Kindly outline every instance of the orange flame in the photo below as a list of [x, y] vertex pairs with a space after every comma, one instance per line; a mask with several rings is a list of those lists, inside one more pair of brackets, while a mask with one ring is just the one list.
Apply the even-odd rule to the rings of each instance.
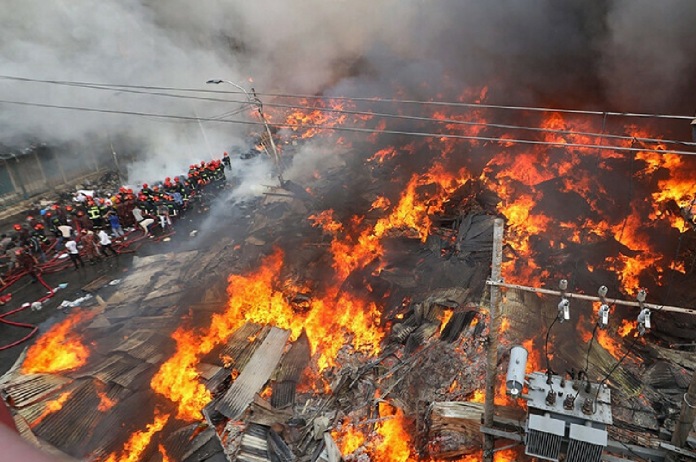
[[471, 396], [468, 401], [475, 403], [484, 403], [485, 399], [485, 391], [482, 389], [476, 389]]
[[158, 450], [159, 452], [162, 456], [162, 462], [171, 462], [171, 460], [168, 455], [166, 451], [166, 450], [162, 444], [159, 444], [158, 446]]
[[400, 462], [411, 460], [411, 437], [407, 430], [407, 422], [401, 409], [392, 407], [386, 403], [380, 403], [379, 408], [381, 417], [390, 416], [393, 418], [381, 421], [376, 428], [376, 432], [380, 437], [380, 441], [375, 441], [373, 449], [370, 451], [372, 455], [372, 460], [383, 462]]
[[346, 420], [343, 425], [340, 431], [333, 431], [332, 436], [337, 443], [342, 455], [348, 455], [353, 453], [365, 443], [366, 439], [364, 434]]
[[96, 313], [85, 311], [73, 313], [59, 323], [51, 327], [28, 351], [22, 367], [22, 372], [26, 374], [37, 373], [53, 373], [76, 369], [85, 364], [89, 355], [89, 351], [83, 343], [79, 334], [73, 331], [78, 325], [91, 319]]
[[124, 446], [123, 450], [119, 454], [111, 453], [105, 462], [137, 462], [141, 460], [141, 457], [149, 445], [153, 436], [164, 428], [170, 416], [156, 412], [153, 423], [147, 425], [145, 430], [134, 432]]
[[98, 390], [97, 394], [100, 400], [98, 407], [99, 412], [107, 412], [112, 409], [116, 402], [116, 401], [108, 397], [106, 393]]
[[177, 347], [176, 353], [161, 365], [157, 373], [153, 376], [150, 386], [154, 391], [167, 397], [177, 405], [177, 418], [185, 420], [197, 420], [201, 418], [201, 411], [211, 400], [212, 396], [205, 386], [198, 382], [198, 373], [196, 369], [200, 357], [213, 349], [211, 344], [202, 345], [199, 337], [180, 326], [171, 336], [176, 341]]
[[46, 403], [44, 410], [32, 423], [32, 427], [36, 426], [44, 420], [47, 416], [52, 414], [60, 410], [71, 396], [71, 392], [67, 391], [60, 394], [57, 398]]
[[356, 351], [371, 355], [378, 354], [384, 334], [379, 326], [380, 312], [376, 304], [361, 300], [346, 292], [339, 292], [339, 287], [329, 287], [324, 294], [308, 301], [306, 309], [296, 310], [280, 288], [284, 254], [279, 249], [260, 264], [259, 269], [247, 275], [233, 275], [229, 277], [228, 291], [230, 298], [225, 312], [213, 315], [209, 329], [195, 333], [180, 327], [172, 336], [178, 345], [174, 356], [164, 362], [151, 381], [151, 388], [178, 404], [177, 418], [195, 421], [200, 418], [200, 411], [211, 399], [210, 393], [198, 380], [196, 365], [201, 357], [226, 340], [229, 336], [246, 322], [272, 325], [292, 331], [291, 337], [295, 340], [305, 329], [320, 372], [334, 364], [340, 349], [349, 344]]

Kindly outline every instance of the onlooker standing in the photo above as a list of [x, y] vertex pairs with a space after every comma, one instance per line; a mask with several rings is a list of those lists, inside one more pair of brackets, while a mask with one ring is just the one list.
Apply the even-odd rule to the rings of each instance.
[[79, 253], [77, 246], [77, 242], [71, 237], [65, 244], [65, 248], [68, 250], [68, 254], [74, 265], [76, 270], [78, 270], [78, 261], [83, 268], [85, 265]]
[[98, 233], [97, 237], [98, 235], [101, 250], [104, 256], [108, 257], [107, 249], [115, 256], [119, 254], [113, 249], [111, 240], [107, 232], [102, 228]]

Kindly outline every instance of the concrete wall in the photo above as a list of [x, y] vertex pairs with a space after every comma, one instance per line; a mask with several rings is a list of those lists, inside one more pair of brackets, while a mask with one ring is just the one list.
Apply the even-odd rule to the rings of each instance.
[[71, 152], [69, 156], [60, 156], [56, 151], [44, 146], [38, 146], [20, 155], [13, 156], [4, 154], [0, 160], [0, 210], [36, 195], [44, 193], [63, 185], [70, 184], [87, 175], [114, 168], [114, 160], [106, 156], [98, 156], [93, 152]]

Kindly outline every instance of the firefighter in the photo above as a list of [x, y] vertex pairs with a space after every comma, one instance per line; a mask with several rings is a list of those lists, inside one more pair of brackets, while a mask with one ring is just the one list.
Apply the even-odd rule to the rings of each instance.
[[46, 261], [46, 256], [43, 250], [40, 238], [34, 233], [32, 233], [27, 240], [25, 244], [28, 249], [37, 261], [43, 263]]
[[153, 190], [148, 187], [150, 186], [146, 183], [143, 183], [142, 187], [141, 188], [140, 194], [144, 195], [149, 198], [152, 197], [153, 193]]
[[78, 225], [81, 230], [91, 230], [93, 227], [92, 221], [88, 217], [85, 209], [79, 207], [76, 211], [75, 215], [76, 229]]
[[37, 222], [34, 226], [32, 234], [38, 238], [42, 245], [47, 245], [49, 244], [49, 240], [45, 232], [45, 227], [42, 222]]
[[92, 229], [100, 229], [103, 225], [103, 221], [102, 210], [93, 200], [88, 202], [87, 215], [92, 225]]
[[82, 230], [81, 237], [81, 241], [85, 255], [92, 266], [95, 262], [101, 258], [101, 254], [96, 242], [96, 237], [92, 231]]
[[25, 226], [20, 224], [16, 224], [12, 227], [16, 233], [16, 241], [20, 243], [24, 243], [29, 237], [30, 233], [29, 229]]
[[26, 251], [19, 247], [15, 252], [16, 257], [17, 265], [21, 268], [31, 276], [34, 282], [38, 281], [38, 276], [36, 266], [39, 262], [35, 257]]

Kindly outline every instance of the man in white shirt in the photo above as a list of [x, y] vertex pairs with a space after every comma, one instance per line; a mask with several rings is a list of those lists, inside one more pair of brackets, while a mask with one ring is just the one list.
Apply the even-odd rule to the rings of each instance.
[[144, 231], [145, 235], [149, 235], [149, 226], [153, 224], [155, 220], [151, 218], [145, 218], [142, 213], [142, 209], [136, 206], [132, 211], [134, 217], [136, 222]]
[[107, 232], [102, 228], [97, 235], [99, 239], [100, 247], [105, 257], [109, 257], [107, 250], [109, 250], [114, 256], [118, 256], [118, 253], [114, 250], [112, 246], [112, 242]]
[[78, 261], [82, 267], [86, 266], [80, 256], [76, 241], [72, 237], [65, 243], [65, 248], [68, 250], [68, 254], [75, 267], [75, 270], [78, 270]]

